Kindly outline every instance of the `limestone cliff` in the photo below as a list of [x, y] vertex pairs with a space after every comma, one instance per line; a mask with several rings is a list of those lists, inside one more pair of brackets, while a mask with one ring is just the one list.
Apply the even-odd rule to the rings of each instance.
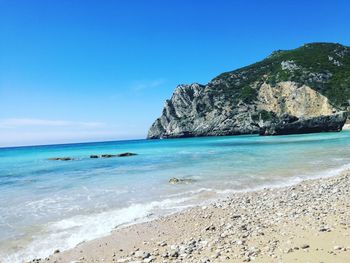
[[215, 78], [206, 85], [195, 84], [187, 85], [179, 85], [175, 90], [170, 100], [166, 100], [161, 117], [154, 122], [148, 133], [148, 138], [165, 138], [199, 136], [213, 136], [247, 134], [259, 133], [264, 135], [314, 132], [327, 131], [340, 131], [345, 122], [350, 98], [350, 48], [337, 44], [315, 43], [305, 45], [295, 50], [274, 52], [271, 56], [262, 61], [247, 67], [230, 72], [224, 73]]

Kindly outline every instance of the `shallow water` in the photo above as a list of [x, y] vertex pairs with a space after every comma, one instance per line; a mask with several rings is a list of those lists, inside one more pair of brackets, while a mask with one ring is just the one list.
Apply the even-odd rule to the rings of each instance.
[[[0, 262], [19, 262], [37, 257], [45, 257], [56, 249], [67, 249], [81, 242], [106, 235], [115, 227], [125, 224], [150, 219], [160, 215], [171, 213], [222, 195], [236, 191], [245, 191], [268, 186], [290, 185], [306, 178], [332, 176], [349, 167], [350, 161], [350, 130], [337, 133], [329, 133], [270, 137], [246, 136], [212, 137], [163, 140], [143, 140], [11, 148], [0, 148]], [[118, 153], [135, 152], [138, 156], [104, 159], [89, 159], [90, 154]], [[190, 178], [194, 180], [192, 184], [178, 185], [170, 185], [168, 181], [171, 177]], [[69, 156], [77, 159], [71, 161], [50, 161], [46, 158]]]

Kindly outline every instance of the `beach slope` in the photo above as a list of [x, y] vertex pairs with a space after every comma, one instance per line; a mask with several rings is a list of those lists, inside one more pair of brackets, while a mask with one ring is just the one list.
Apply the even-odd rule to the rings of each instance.
[[350, 170], [331, 178], [308, 180], [293, 186], [267, 189], [251, 192], [233, 194], [225, 199], [219, 200], [207, 206], [192, 208], [181, 213], [175, 214], [152, 221], [115, 230], [107, 237], [80, 244], [76, 248], [62, 252], [57, 252], [45, 261], [52, 262], [182, 262], [332, 262], [349, 262], [350, 254]]

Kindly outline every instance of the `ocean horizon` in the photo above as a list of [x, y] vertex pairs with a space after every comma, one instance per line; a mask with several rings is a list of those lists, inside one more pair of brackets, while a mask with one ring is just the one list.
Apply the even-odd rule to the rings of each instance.
[[[263, 136], [251, 135], [154, 140], [130, 140], [86, 143], [12, 147], [0, 148], [0, 233], [0, 262], [20, 262], [34, 258], [50, 256], [55, 249], [64, 250], [71, 248], [82, 242], [108, 235], [114, 228], [150, 220], [198, 205], [202, 205], [235, 192], [251, 191], [267, 187], [275, 187], [291, 185], [310, 178], [329, 177], [350, 167], [350, 154], [347, 150], [350, 145], [350, 131], [346, 130], [338, 133], [323, 133], [267, 137]], [[136, 156], [92, 159], [89, 155], [118, 154], [131, 151]], [[172, 185], [168, 182], [173, 177], [181, 179], [189, 179], [189, 183]], [[61, 161], [47, 160], [54, 157], [70, 157], [75, 159], [70, 161]]]
[[144, 137], [145, 138], [138, 138], [122, 139], [102, 140], [93, 140], [77, 142], [70, 142], [54, 143], [32, 144], [24, 145], [4, 146], [0, 146], [0, 149], [5, 149], [9, 148], [10, 149], [14, 148], [33, 147], [53, 146], [70, 145], [87, 144], [102, 143], [117, 142], [126, 141], [130, 141], [149, 140]]

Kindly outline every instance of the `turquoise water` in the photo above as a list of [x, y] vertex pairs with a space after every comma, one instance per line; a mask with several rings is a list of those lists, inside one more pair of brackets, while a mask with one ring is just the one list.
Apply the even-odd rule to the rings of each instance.
[[[263, 187], [286, 185], [308, 178], [334, 175], [350, 166], [350, 131], [344, 131], [339, 133], [329, 133], [270, 137], [248, 136], [212, 137], [163, 140], [144, 140], [45, 146], [10, 148], [0, 148], [0, 262], [19, 262], [49, 255], [55, 249], [67, 249], [81, 242], [106, 235], [115, 227], [154, 218], [160, 215], [171, 213], [236, 191], [246, 191]], [[135, 152], [138, 156], [104, 159], [89, 159], [90, 154], [118, 153]], [[171, 177], [190, 178], [194, 180], [192, 184], [170, 185], [168, 182]], [[46, 158], [66, 156], [75, 157], [74, 161], [51, 161]]]

